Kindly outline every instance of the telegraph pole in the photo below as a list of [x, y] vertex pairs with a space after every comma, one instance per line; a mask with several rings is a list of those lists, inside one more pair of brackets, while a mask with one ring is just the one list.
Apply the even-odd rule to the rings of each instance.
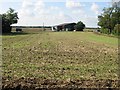
[[43, 32], [44, 30], [44, 21], [43, 23]]

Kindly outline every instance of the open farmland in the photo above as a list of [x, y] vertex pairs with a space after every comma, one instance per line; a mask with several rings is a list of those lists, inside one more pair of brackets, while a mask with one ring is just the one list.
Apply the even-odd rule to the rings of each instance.
[[[117, 82], [114, 80], [118, 80], [118, 39], [113, 37], [109, 37], [95, 34], [91, 32], [47, 32], [39, 31], [39, 29], [28, 29], [30, 30], [24, 29], [24, 33], [18, 34], [20, 33], [15, 33], [8, 35], [3, 35], [2, 38], [2, 50], [3, 72], [3, 87], [8, 86], [15, 87], [17, 83], [18, 84], [25, 83], [29, 86], [31, 83], [40, 87], [40, 85], [49, 85], [49, 83], [52, 83], [52, 85], [61, 85], [61, 87], [63, 87], [69, 83], [70, 83], [83, 87], [118, 87]], [[88, 80], [87, 83], [82, 84], [80, 80]], [[109, 80], [111, 80], [111, 84], [109, 81], [107, 82], [110, 83], [110, 86], [106, 84], [108, 79]], [[89, 80], [93, 80], [92, 84], [90, 84]], [[98, 82], [93, 81], [98, 79]], [[100, 83], [101, 81], [101, 85], [96, 85]], [[16, 80], [16, 84], [14, 84], [15, 82]], [[23, 80], [25, 79], [26, 81]]]

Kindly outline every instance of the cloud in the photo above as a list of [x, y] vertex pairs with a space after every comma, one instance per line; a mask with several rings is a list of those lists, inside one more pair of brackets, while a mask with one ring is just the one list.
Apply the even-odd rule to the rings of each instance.
[[20, 9], [17, 11], [19, 12], [18, 15], [20, 18], [25, 17], [29, 17], [34, 16], [34, 13], [30, 10], [33, 10], [34, 6], [34, 4], [29, 0], [23, 0], [22, 5]]
[[60, 12], [58, 16], [59, 16], [59, 19], [61, 19], [65, 22], [72, 22], [73, 20], [73, 18], [71, 16], [67, 15], [62, 12]]
[[82, 17], [82, 21], [86, 24], [87, 27], [95, 27], [96, 26], [97, 28], [97, 24], [98, 18], [95, 16], [93, 16], [85, 15], [83, 19]]
[[73, 13], [71, 14], [78, 15], [84, 15], [85, 13], [86, 12], [82, 9], [80, 9], [71, 11]]
[[100, 13], [99, 12], [99, 6], [95, 3], [93, 3], [91, 7], [91, 10], [96, 14]]
[[51, 5], [50, 10], [60, 10], [60, 8], [56, 6], [52, 6]]
[[72, 9], [76, 8], [80, 8], [85, 5], [81, 5], [81, 3], [80, 2], [76, 2], [73, 0], [67, 0], [66, 3], [66, 7], [68, 8], [72, 8]]
[[23, 0], [22, 7], [23, 8], [30, 8], [34, 6], [33, 3], [29, 0]]
[[95, 16], [94, 14], [93, 16], [88, 14], [89, 13], [84, 12], [84, 14], [74, 14], [74, 22], [76, 22], [76, 23], [80, 21], [82, 21], [86, 26], [87, 27], [97, 27], [97, 24], [98, 20], [97, 15]]
[[18, 25], [42, 25], [44, 21], [45, 25], [53, 25], [62, 23], [66, 22], [70, 22], [73, 21], [72, 17], [68, 15], [65, 14], [65, 12], [62, 12], [61, 8], [60, 8], [56, 6], [49, 6], [49, 7], [45, 4], [47, 3], [42, 0], [40, 0], [32, 2], [28, 2], [28, 0], [27, 1], [25, 0], [22, 2], [22, 7], [20, 8], [18, 12], [19, 12], [18, 14], [19, 18]]
[[40, 10], [45, 8], [45, 5], [43, 1], [41, 0], [37, 0], [39, 1], [35, 2], [34, 6], [35, 6], [34, 10], [37, 12], [38, 11], [39, 13]]
[[69, 14], [71, 14], [71, 16], [75, 17], [72, 19], [76, 20], [76, 16], [77, 17], [81, 15], [84, 15], [85, 13], [85, 11], [84, 10], [86, 5], [84, 4], [86, 3], [81, 2], [83, 3], [76, 1], [78, 0], [66, 0], [66, 8], [71, 11], [70, 12]]
[[[68, 1], [63, 3], [67, 5], [65, 7], [61, 7], [61, 5], [59, 6], [58, 4], [58, 6], [54, 4], [50, 4], [49, 6], [48, 2], [44, 2], [44, 0], [40, 0], [32, 1], [29, 2], [28, 0], [24, 0], [24, 2], [23, 0], [21, 6], [18, 11], [19, 12], [18, 14], [19, 20], [17, 25], [43, 25], [43, 21], [44, 23], [44, 24], [49, 26], [54, 25], [55, 25], [68, 22], [75, 22], [77, 23], [79, 21], [83, 21], [86, 25], [87, 26], [95, 26], [97, 22], [97, 18], [95, 17], [96, 15], [94, 13], [90, 12], [90, 9], [96, 13], [99, 9], [98, 4], [97, 6], [94, 2], [91, 6], [88, 6], [92, 8], [89, 8], [88, 12], [84, 10], [88, 7], [84, 7], [84, 5], [82, 3], [73, 1], [74, 0], [68, 0], [70, 1], [66, 0]], [[88, 13], [90, 16], [87, 16]], [[94, 16], [91, 16], [92, 14]], [[62, 9], [63, 8], [65, 9]]]

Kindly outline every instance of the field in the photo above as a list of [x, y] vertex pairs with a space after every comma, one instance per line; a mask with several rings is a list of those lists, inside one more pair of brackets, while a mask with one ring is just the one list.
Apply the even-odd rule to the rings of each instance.
[[[114, 37], [110, 37], [101, 35], [94, 34], [93, 32], [58, 32], [42, 31], [38, 29], [24, 29], [23, 33], [15, 33], [8, 35], [3, 35], [2, 38], [2, 47], [3, 79], [3, 87], [5, 88], [10, 86], [11, 84], [11, 87], [17, 87], [15, 86], [21, 84], [25, 87], [24, 82], [28, 86], [33, 85], [37, 87], [42, 87], [39, 85], [62, 85], [59, 87], [63, 87], [70, 84], [71, 85], [75, 84], [81, 87], [118, 87], [117, 81], [119, 76], [118, 67], [118, 39]], [[87, 81], [84, 84], [80, 83], [82, 81]], [[88, 81], [93, 81], [93, 83], [89, 84], [91, 83]], [[108, 83], [108, 85], [106, 84], [104, 83]], [[97, 82], [95, 81], [98, 80]]]

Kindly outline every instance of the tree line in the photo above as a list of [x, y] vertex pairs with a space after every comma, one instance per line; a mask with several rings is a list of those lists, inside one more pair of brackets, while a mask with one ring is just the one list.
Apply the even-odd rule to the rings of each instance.
[[114, 2], [111, 7], [107, 8], [105, 8], [103, 9], [103, 13], [102, 14], [98, 16], [98, 22], [99, 20], [98, 25], [101, 26], [100, 32], [102, 33], [109, 34], [120, 35], [120, 1], [118, 2]]

